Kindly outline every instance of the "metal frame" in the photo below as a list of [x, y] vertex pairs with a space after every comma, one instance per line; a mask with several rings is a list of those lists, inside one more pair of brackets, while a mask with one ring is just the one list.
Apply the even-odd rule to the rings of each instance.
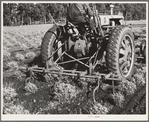
[[[69, 55], [65, 50], [61, 55], [61, 56], [56, 59], [57, 60], [53, 62], [59, 64], [64, 64], [68, 63], [77, 62], [81, 64], [90, 69], [95, 69], [95, 67], [96, 67], [98, 63], [97, 59], [99, 51], [101, 48], [98, 48], [97, 50], [91, 57], [79, 58], [78, 59], [73, 57], [74, 56]], [[55, 52], [54, 50], [54, 52], [47, 60], [46, 64], [47, 64], [46, 68], [48, 69], [49, 68], [48, 63], [48, 62], [54, 55], [58, 50], [62, 48], [62, 46], [64, 46], [66, 42], [66, 40], [58, 49], [57, 48]], [[66, 55], [72, 59], [72, 60], [62, 62], [58, 63], [57, 63], [59, 60], [63, 55]], [[88, 59], [88, 61], [86, 61], [87, 63], [82, 62], [81, 60], [85, 60]], [[91, 60], [93, 59], [94, 58], [93, 64]], [[92, 65], [89, 64], [92, 63]], [[93, 72], [89, 73], [92, 74], [92, 73]]]

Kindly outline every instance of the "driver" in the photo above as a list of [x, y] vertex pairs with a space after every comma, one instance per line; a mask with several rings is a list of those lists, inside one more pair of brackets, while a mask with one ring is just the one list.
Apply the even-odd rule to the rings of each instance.
[[86, 24], [90, 24], [89, 25], [92, 31], [93, 30], [95, 29], [95, 26], [93, 16], [93, 12], [88, 4], [80, 3], [72, 3], [69, 5], [68, 14], [68, 18], [70, 22], [77, 22]]

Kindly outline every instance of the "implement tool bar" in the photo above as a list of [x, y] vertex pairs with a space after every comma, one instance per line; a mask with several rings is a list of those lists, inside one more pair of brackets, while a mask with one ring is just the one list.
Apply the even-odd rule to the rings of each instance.
[[61, 69], [57, 69], [53, 68], [55, 69], [50, 68], [52, 69], [47, 69], [39, 67], [34, 67], [30, 68], [20, 67], [19, 69], [30, 71], [34, 72], [47, 73], [54, 74], [58, 74], [66, 76], [71, 76], [80, 77], [91, 78], [96, 79], [97, 78], [98, 79], [103, 77], [103, 80], [109, 80], [113, 81], [111, 80], [116, 81], [122, 81], [122, 79], [118, 78], [114, 78], [106, 77], [110, 74], [105, 74], [101, 73], [97, 74], [89, 75], [85, 72], [77, 71], [65, 70]]
[[93, 78], [93, 79], [98, 78], [104, 77], [104, 80], [109, 80], [118, 81], [122, 81], [122, 79], [118, 78], [112, 78], [106, 77], [109, 75], [107, 74], [99, 73], [98, 75], [94, 74], [95, 75], [87, 75], [87, 73], [86, 72], [76, 71], [65, 70], [57, 69], [36, 69], [31, 71], [36, 72], [43, 72], [53, 74], [59, 74], [67, 76], [73, 76], [77, 77], [78, 75], [78, 77]]

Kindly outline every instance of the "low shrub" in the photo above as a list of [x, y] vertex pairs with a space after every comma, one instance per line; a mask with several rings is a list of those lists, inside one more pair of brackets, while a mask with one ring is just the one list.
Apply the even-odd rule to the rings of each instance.
[[35, 93], [38, 89], [36, 85], [30, 82], [29, 82], [25, 83], [24, 91], [25, 90], [27, 92], [31, 93]]
[[30, 52], [26, 54], [25, 58], [30, 59], [36, 58], [34, 57], [36, 56], [34, 52]]
[[13, 83], [9, 82], [10, 83], [5, 83], [4, 87], [3, 88], [3, 96], [4, 100], [3, 98], [4, 103], [9, 102], [15, 97], [17, 96], [17, 94], [15, 88], [13, 88]]
[[79, 92], [78, 91], [75, 86], [73, 86], [70, 84], [60, 82], [56, 82], [58, 83], [55, 83], [55, 89], [54, 87], [55, 93], [56, 94], [58, 95], [60, 100], [62, 101], [60, 102], [66, 102], [70, 103], [76, 96]]
[[123, 80], [119, 86], [119, 90], [121, 91], [126, 95], [131, 95], [135, 93], [133, 92], [135, 92], [137, 88], [136, 89], [136, 84], [133, 83], [133, 82], [126, 80], [124, 80], [124, 82]]
[[17, 53], [15, 56], [16, 60], [19, 61], [23, 61], [25, 59], [24, 56], [24, 55]]
[[19, 68], [18, 67], [18, 63], [15, 61], [10, 61], [12, 62], [8, 62], [7, 67], [9, 69]]
[[26, 75], [22, 72], [20, 70], [16, 70], [13, 75], [14, 77], [21, 81], [21, 79], [22, 81], [25, 76], [26, 78]]
[[123, 105], [124, 100], [124, 96], [119, 92], [117, 93], [115, 93], [111, 95], [116, 105], [122, 107]]
[[99, 103], [96, 103], [90, 108], [90, 112], [94, 114], [107, 114], [108, 112], [108, 111], [107, 107], [106, 107]]
[[28, 110], [25, 110], [23, 106], [21, 105], [10, 105], [12, 106], [8, 106], [6, 107], [5, 105], [5, 108], [3, 112], [5, 113], [3, 114], [30, 114]]
[[3, 113], [6, 114], [29, 114], [29, 111], [24, 109], [23, 105], [20, 104], [22, 103], [17, 102], [17, 105], [13, 103], [16, 103], [16, 98], [18, 94], [17, 95], [16, 91], [14, 87], [14, 84], [12, 82], [8, 82], [4, 84], [3, 91]]

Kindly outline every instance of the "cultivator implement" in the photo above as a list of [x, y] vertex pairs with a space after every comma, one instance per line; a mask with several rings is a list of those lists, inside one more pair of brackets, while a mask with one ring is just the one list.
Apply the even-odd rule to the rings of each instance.
[[[96, 98], [95, 97], [96, 91], [100, 90], [100, 86], [105, 82], [103, 81], [108, 81], [110, 82], [111, 80], [111, 85], [113, 89], [112, 89], [113, 91], [111, 92], [114, 92], [115, 83], [114, 83], [115, 81], [120, 82], [122, 81], [122, 79], [117, 77], [117, 76], [112, 74], [112, 73], [107, 74], [99, 73], [93, 73], [92, 75], [88, 75], [87, 72], [78, 71], [72, 70], [67, 70], [52, 68], [47, 68], [35, 66], [33, 67], [18, 67], [17, 70], [26, 70], [24, 71], [28, 74], [25, 82], [34, 82], [32, 81], [40, 79], [38, 78], [39, 76], [37, 75], [43, 76], [43, 80], [47, 82], [48, 83], [50, 83], [50, 79], [51, 75], [53, 77], [59, 77], [61, 79], [66, 76], [66, 77], [68, 76], [78, 81], [81, 79], [86, 79], [83, 81], [91, 85], [93, 84], [95, 85], [96, 83], [96, 85], [93, 91], [93, 101], [96, 102]], [[54, 75], [55, 73], [56, 75], [56, 76]], [[90, 79], [95, 79], [93, 80]], [[89, 79], [91, 80], [88, 80]]]
[[[62, 79], [64, 78], [62, 77], [66, 77], [68, 76], [75, 79], [75, 80], [86, 79], [83, 81], [91, 85], [94, 84], [95, 86], [92, 93], [94, 103], [95, 101], [96, 103], [96, 92], [103, 89], [100, 88], [100, 87], [103, 83], [107, 83], [111, 85], [112, 91], [114, 94], [115, 90], [115, 82], [120, 82], [124, 79], [121, 77], [121, 78], [113, 73], [107, 73], [109, 74], [104, 73], [100, 73], [95, 71], [95, 66], [103, 64], [101, 63], [102, 57], [99, 61], [98, 58], [97, 58], [99, 54], [100, 49], [99, 47], [95, 53], [91, 56], [81, 57], [82, 58], [77, 58], [69, 54], [67, 50], [65, 50], [55, 59], [57, 60], [53, 60], [53, 65], [55, 66], [51, 67], [49, 64], [49, 60], [51, 60], [59, 51], [62, 47], [66, 47], [67, 46], [67, 42], [65, 42], [58, 47], [47, 59], [45, 67], [40, 67], [36, 66], [27, 68], [21, 68], [19, 69], [24, 69], [29, 74], [27, 80], [26, 78], [26, 82], [31, 82], [36, 79], [38, 79], [38, 74], [40, 74], [40, 77], [43, 77], [44, 81], [48, 82], [46, 83], [50, 82], [50, 76], [55, 77], [55, 75]], [[69, 64], [71, 63], [78, 64], [84, 66], [85, 71], [80, 71], [76, 69], [70, 69], [68, 70], [61, 66], [68, 66], [65, 64]], [[69, 60], [61, 61], [63, 57], [67, 58], [65, 57], [69, 58]], [[141, 37], [143, 36], [138, 35], [137, 38]], [[87, 80], [89, 79], [95, 79], [93, 80]], [[142, 57], [143, 60], [144, 56], [144, 54]], [[104, 92], [106, 92], [105, 90]], [[142, 45], [141, 46], [142, 48]], [[109, 82], [106, 82], [107, 81]]]
[[[49, 30], [47, 32], [44, 37], [42, 41], [41, 51], [42, 61], [45, 65], [42, 67], [35, 66], [30, 68], [24, 68], [28, 74], [26, 82], [30, 82], [43, 76], [43, 80], [50, 83], [51, 77], [55, 77], [55, 75], [61, 79], [68, 76], [78, 81], [81, 79], [86, 79], [82, 81], [92, 85], [94, 84], [93, 94], [92, 94], [94, 102], [96, 102], [95, 94], [98, 90], [102, 90], [100, 86], [104, 83], [108, 83], [111, 86], [113, 94], [115, 91], [115, 84], [119, 83], [125, 79], [130, 79], [133, 73], [133, 69], [135, 62], [134, 38], [142, 37], [142, 35], [135, 35], [131, 32], [130, 28], [123, 26], [116, 27], [112, 30], [111, 35], [103, 37], [97, 37], [92, 33], [88, 32], [88, 27], [86, 27], [86, 33], [83, 35], [76, 35], [76, 33], [79, 33], [75, 27], [75, 26], [69, 23], [67, 30], [65, 26], [60, 27], [54, 26]], [[108, 70], [108, 74], [107, 72], [101, 73], [100, 70], [96, 71], [96, 68], [101, 66], [105, 64]], [[75, 32], [70, 34], [69, 31]], [[89, 79], [95, 79], [93, 80], [87, 80]]]
[[[26, 68], [19, 68], [20, 70], [24, 69], [22, 70], [26, 70], [26, 72], [30, 72], [30, 76], [31, 75], [30, 77], [34, 77], [35, 74], [38, 73], [42, 73], [46, 75], [47, 74], [57, 74], [63, 76], [70, 76], [77, 77], [77, 79], [82, 78], [87, 78], [100, 79], [102, 81], [108, 80], [113, 81], [121, 81], [122, 79], [117, 77], [116, 75], [112, 75], [112, 73], [108, 74], [97, 73], [95, 74], [89, 75], [88, 76], [86, 72], [78, 71], [69, 70], [55, 69], [51, 68], [47, 69], [38, 67], [34, 66], [36, 67]], [[86, 82], [94, 83], [95, 82], [89, 81]]]

